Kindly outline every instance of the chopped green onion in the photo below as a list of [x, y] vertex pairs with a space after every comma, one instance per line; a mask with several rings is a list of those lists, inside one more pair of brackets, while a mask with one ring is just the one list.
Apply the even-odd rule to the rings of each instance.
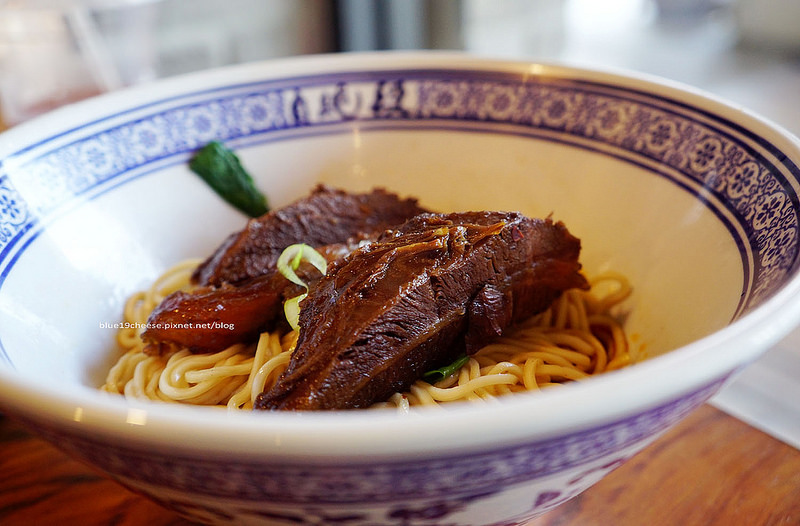
[[306, 292], [302, 294], [284, 301], [284, 313], [286, 318], [293, 330], [299, 330], [299, 318], [300, 308], [299, 303], [308, 296]]
[[200, 150], [189, 162], [190, 169], [198, 175], [219, 195], [230, 204], [251, 217], [258, 217], [270, 211], [265, 196], [256, 188], [252, 178], [243, 167], [238, 157], [229, 149], [219, 142], [213, 140]]
[[281, 274], [292, 282], [296, 284], [307, 288], [307, 285], [297, 276], [295, 272], [299, 267], [300, 263], [304, 260], [311, 264], [324, 275], [327, 270], [327, 260], [318, 252], [312, 247], [306, 244], [301, 243], [287, 246], [278, 258], [277, 265], [278, 270]]
[[303, 260], [307, 261], [324, 275], [327, 273], [327, 261], [322, 255], [309, 245], [303, 243], [291, 245], [285, 249], [278, 258], [277, 265], [278, 271], [291, 282], [296, 284], [305, 288], [306, 292], [302, 294], [287, 300], [284, 304], [284, 311], [286, 318], [290, 325], [294, 330], [298, 330], [299, 326], [299, 313], [300, 309], [299, 304], [307, 295], [309, 290], [307, 284], [297, 276], [296, 271]]
[[463, 354], [450, 364], [427, 372], [422, 375], [422, 380], [428, 383], [433, 384], [442, 380], [457, 372], [461, 367], [469, 361], [469, 356]]

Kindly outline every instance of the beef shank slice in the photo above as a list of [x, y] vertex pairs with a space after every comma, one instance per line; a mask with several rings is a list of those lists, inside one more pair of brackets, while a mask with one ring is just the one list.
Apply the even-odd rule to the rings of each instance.
[[272, 388], [258, 396], [255, 409], [292, 410], [341, 409], [367, 407], [407, 388], [427, 370], [449, 363], [463, 353], [475, 351], [512, 324], [544, 310], [566, 289], [589, 286], [579, 271], [580, 242], [559, 222], [531, 219], [517, 213], [493, 212], [471, 212], [451, 214], [421, 214], [385, 234], [376, 242], [360, 248], [335, 264], [328, 274], [315, 285], [301, 305], [299, 340], [287, 369]]
[[316, 247], [337, 243], [345, 243], [355, 238], [384, 230], [397, 225], [426, 210], [419, 206], [415, 199], [402, 199], [395, 194], [379, 188], [367, 193], [352, 193], [319, 184], [309, 195], [289, 205], [269, 212], [261, 217], [250, 219], [242, 230], [228, 236], [213, 254], [199, 265], [192, 277], [195, 283], [203, 285], [219, 285], [225, 282], [234, 284], [274, 271], [278, 257], [287, 246], [298, 243], [304, 243]]

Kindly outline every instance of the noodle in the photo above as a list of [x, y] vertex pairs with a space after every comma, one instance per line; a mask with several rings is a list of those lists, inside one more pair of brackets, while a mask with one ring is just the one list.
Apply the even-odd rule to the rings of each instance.
[[[639, 360], [613, 310], [631, 294], [631, 286], [622, 275], [608, 273], [590, 281], [591, 291], [568, 290], [544, 312], [511, 329], [473, 355], [457, 372], [432, 385], [419, 379], [404, 393], [398, 393], [372, 407], [391, 407], [405, 413], [415, 406], [432, 406], [455, 401], [491, 402], [499, 396], [582, 380], [593, 375], [624, 367]], [[110, 370], [102, 390], [135, 398], [226, 407], [230, 410], [251, 409], [257, 396], [274, 385], [287, 366], [297, 340], [297, 331], [283, 334], [264, 332], [253, 345], [236, 344], [217, 353], [197, 354], [181, 349], [154, 356], [146, 355], [140, 335], [152, 310], [171, 292], [190, 289], [190, 276], [199, 261], [189, 260], [174, 266], [157, 279], [149, 289], [132, 295], [125, 304], [123, 328], [118, 331], [116, 340], [123, 354]]]

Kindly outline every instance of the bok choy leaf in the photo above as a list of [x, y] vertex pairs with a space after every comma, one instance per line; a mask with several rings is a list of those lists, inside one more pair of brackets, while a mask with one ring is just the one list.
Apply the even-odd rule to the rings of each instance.
[[428, 383], [433, 384], [446, 378], [455, 373], [465, 364], [469, 361], [469, 356], [463, 354], [450, 364], [427, 372], [422, 375], [421, 379]]
[[219, 142], [213, 140], [200, 150], [189, 162], [190, 169], [199, 176], [219, 195], [230, 204], [251, 217], [258, 217], [268, 212], [269, 208], [265, 196], [256, 188], [252, 178], [242, 165], [238, 157], [229, 149]]

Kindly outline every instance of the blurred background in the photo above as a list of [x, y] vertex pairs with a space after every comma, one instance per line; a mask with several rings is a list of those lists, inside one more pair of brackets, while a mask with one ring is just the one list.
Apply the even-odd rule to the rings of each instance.
[[[694, 86], [756, 113], [800, 136], [800, 0], [42, 0], [0, 0], [0, 129], [17, 124], [53, 108], [103, 92], [212, 67], [312, 53], [425, 49], [457, 50], [490, 57], [566, 63], [570, 65], [623, 70], [655, 75]], [[713, 401], [717, 406], [800, 448], [800, 409], [795, 402], [800, 395], [800, 329], [751, 366]]]
[[490, 56], [566, 62], [582, 66], [622, 68], [663, 76], [697, 86], [744, 105], [799, 131], [800, 109], [782, 107], [780, 102], [800, 96], [800, 6], [798, 0], [515, 0], [0, 0], [0, 116], [7, 127], [57, 106], [101, 92], [184, 73], [224, 65], [299, 54], [394, 49], [436, 49], [459, 50]]

